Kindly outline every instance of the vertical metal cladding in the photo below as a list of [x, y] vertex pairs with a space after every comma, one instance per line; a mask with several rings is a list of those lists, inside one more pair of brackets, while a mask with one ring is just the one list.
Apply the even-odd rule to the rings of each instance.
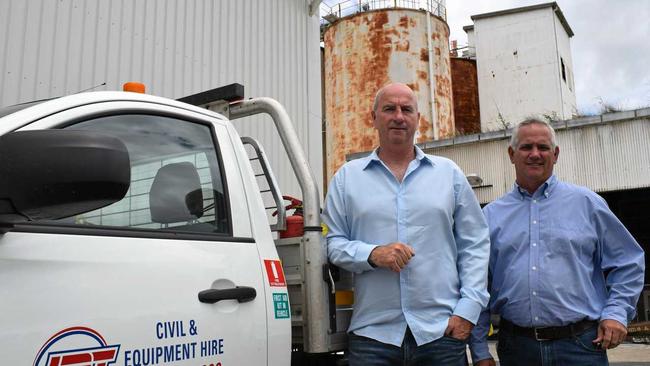
[[390, 82], [401, 82], [410, 86], [416, 93], [421, 116], [415, 142], [422, 142], [440, 138], [454, 137], [454, 123], [448, 38], [449, 28], [445, 21], [423, 10], [399, 9], [392, 8], [360, 13], [340, 20], [329, 27], [324, 33], [325, 53], [325, 91], [327, 134], [327, 175], [329, 179], [345, 161], [347, 154], [372, 150], [379, 142], [372, 125], [371, 110], [376, 90]]
[[451, 57], [451, 72], [453, 88], [453, 100], [455, 124], [456, 133], [461, 135], [479, 133], [481, 132], [477, 73], [476, 60], [461, 58]]
[[[38, 1], [0, 0], [0, 107], [19, 103], [71, 94], [86, 90], [120, 90], [123, 83], [129, 81], [144, 82], [148, 94], [174, 98], [179, 98], [235, 82], [244, 84], [247, 97], [268, 96], [280, 101], [285, 107], [295, 125], [314, 171], [320, 182], [322, 168], [319, 16], [310, 16], [304, 0], [251, 0], [247, 1], [209, 0], [81, 0]], [[283, 193], [300, 197], [300, 188], [273, 124], [267, 116], [250, 116], [234, 122], [240, 135], [254, 137], [264, 145]]]

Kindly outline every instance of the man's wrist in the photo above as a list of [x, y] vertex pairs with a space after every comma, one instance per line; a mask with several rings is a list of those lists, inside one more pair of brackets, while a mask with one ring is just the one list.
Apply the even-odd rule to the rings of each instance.
[[601, 312], [601, 316], [600, 317], [599, 322], [607, 319], [611, 320], [615, 320], [627, 327], [627, 314], [624, 309], [618, 306], [610, 305], [604, 308]]
[[368, 264], [373, 268], [377, 268], [377, 266], [372, 259], [372, 254], [376, 247], [370, 252], [370, 253], [367, 260]]

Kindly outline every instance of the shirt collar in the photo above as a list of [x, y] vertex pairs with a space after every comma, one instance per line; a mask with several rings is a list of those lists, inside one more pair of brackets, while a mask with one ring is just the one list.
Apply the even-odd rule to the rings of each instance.
[[[415, 153], [415, 160], [417, 160], [421, 163], [425, 161], [432, 165], [434, 165], [433, 161], [431, 160], [429, 156], [422, 151], [418, 146], [414, 145]], [[381, 160], [378, 155], [379, 147], [378, 147], [368, 156], [364, 159], [366, 159], [363, 169], [367, 169], [370, 164], [374, 162], [381, 163]]]
[[513, 189], [513, 193], [518, 195], [523, 200], [526, 196], [531, 197], [536, 197], [543, 196], [547, 198], [551, 195], [553, 191], [557, 184], [558, 179], [555, 175], [551, 175], [536, 191], [532, 195], [526, 190], [520, 187], [515, 181]]

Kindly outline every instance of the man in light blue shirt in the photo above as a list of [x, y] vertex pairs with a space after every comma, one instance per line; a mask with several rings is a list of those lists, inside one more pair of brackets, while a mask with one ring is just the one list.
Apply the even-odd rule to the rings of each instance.
[[381, 144], [370, 156], [347, 163], [339, 170], [330, 183], [323, 218], [328, 227], [328, 255], [331, 262], [355, 274], [355, 304], [349, 332], [350, 365], [466, 365], [465, 349], [470, 333], [488, 299], [486, 286], [489, 245], [487, 226], [477, 201], [462, 171], [450, 160], [425, 154], [413, 144], [419, 118], [416, 100], [412, 90], [403, 84], [391, 84], [378, 91], [371, 115]]
[[[491, 295], [489, 311], [501, 315], [497, 351], [501, 365], [608, 365], [606, 349], [614, 348], [625, 339], [627, 322], [635, 315], [635, 308], [644, 280], [644, 252], [600, 196], [586, 188], [559, 181], [552, 173], [560, 152], [552, 127], [544, 121], [531, 119], [521, 123], [514, 129], [508, 151], [516, 172], [516, 182], [514, 190], [483, 208], [490, 230], [491, 248], [490, 261]], [[490, 315], [486, 310], [473, 332], [471, 346], [473, 360], [478, 365], [494, 365], [486, 341]]]

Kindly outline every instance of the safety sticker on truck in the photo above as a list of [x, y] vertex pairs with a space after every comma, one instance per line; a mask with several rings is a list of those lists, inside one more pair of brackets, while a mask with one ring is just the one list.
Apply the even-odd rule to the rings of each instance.
[[77, 365], [91, 365], [96, 366], [112, 364], [117, 360], [120, 344], [108, 345], [104, 338], [96, 331], [90, 328], [84, 327], [70, 327], [55, 334], [46, 341], [37, 354], [33, 364], [35, 366], [54, 366]]
[[290, 312], [288, 298], [288, 293], [273, 293], [273, 301], [274, 305], [275, 317], [277, 319], [290, 318]]
[[286, 283], [285, 278], [280, 260], [264, 260], [267, 276], [269, 281], [269, 285], [273, 287], [286, 287]]

